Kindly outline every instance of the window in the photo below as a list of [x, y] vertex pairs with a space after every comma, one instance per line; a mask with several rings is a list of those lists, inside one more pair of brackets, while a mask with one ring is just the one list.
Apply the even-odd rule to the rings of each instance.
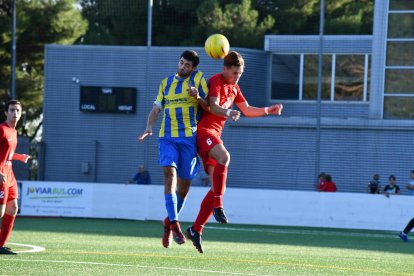
[[[369, 88], [369, 55], [328, 54], [323, 56], [322, 77], [322, 88], [321, 99], [324, 101], [367, 101]], [[308, 54], [286, 55], [275, 54], [272, 58], [272, 85], [271, 100], [317, 100], [318, 82], [318, 65], [319, 55], [315, 54]]]
[[414, 30], [412, 26], [414, 25], [414, 1], [390, 0], [388, 19], [388, 28], [386, 46], [387, 46], [386, 53], [385, 79], [384, 88], [384, 96], [383, 119], [414, 119], [414, 88], [413, 84], [414, 78]]

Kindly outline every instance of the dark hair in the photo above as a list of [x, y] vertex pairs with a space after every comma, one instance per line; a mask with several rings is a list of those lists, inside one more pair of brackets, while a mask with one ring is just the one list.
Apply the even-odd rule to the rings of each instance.
[[224, 59], [224, 66], [229, 68], [233, 66], [240, 67], [240, 66], [244, 66], [244, 60], [242, 56], [237, 52], [235, 51], [231, 51]]
[[396, 178], [394, 175], [390, 175], [389, 178], [389, 180], [393, 179], [395, 182]]
[[331, 175], [327, 175], [326, 174], [325, 179], [327, 182], [331, 182], [332, 180], [332, 176]]
[[23, 105], [19, 102], [21, 101], [15, 100], [11, 100], [7, 102], [5, 107], [5, 111], [6, 113], [9, 109], [9, 106], [12, 105], [18, 105], [22, 106]]
[[181, 57], [187, 60], [192, 62], [193, 67], [197, 67], [199, 63], [199, 57], [197, 53], [197, 52], [191, 50], [187, 50], [182, 53], [180, 59]]

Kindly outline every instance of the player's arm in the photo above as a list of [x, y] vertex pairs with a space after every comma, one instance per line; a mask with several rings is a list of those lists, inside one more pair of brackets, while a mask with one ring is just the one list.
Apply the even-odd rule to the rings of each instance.
[[237, 121], [240, 117], [240, 111], [236, 110], [229, 109], [223, 108], [219, 105], [219, 98], [217, 97], [210, 97], [210, 112], [218, 116], [227, 117], [231, 118], [233, 121]]
[[272, 105], [273, 106], [259, 108], [259, 107], [250, 106], [247, 101], [242, 102], [236, 103], [237, 106], [246, 117], [259, 117], [266, 116], [271, 114], [274, 115], [281, 115], [282, 110], [284, 105], [280, 104]]
[[138, 140], [142, 143], [147, 136], [151, 136], [153, 132], [152, 128], [156, 121], [157, 121], [159, 113], [160, 113], [161, 109], [157, 104], [154, 104], [154, 105], [148, 116], [146, 129], [142, 135], [138, 137]]
[[208, 97], [206, 98], [201, 97], [201, 96], [198, 89], [195, 87], [190, 87], [188, 90], [189, 95], [192, 97], [196, 98], [197, 101], [202, 108], [206, 111], [210, 111], [209, 99]]
[[12, 159], [13, 160], [15, 160], [23, 162], [23, 163], [27, 163], [28, 159], [32, 158], [31, 157], [31, 156], [26, 154], [22, 154], [14, 153]]

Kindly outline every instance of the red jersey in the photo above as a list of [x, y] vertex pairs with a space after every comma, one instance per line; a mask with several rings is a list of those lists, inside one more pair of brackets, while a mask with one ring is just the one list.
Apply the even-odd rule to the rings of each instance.
[[[222, 74], [221, 73], [213, 76], [209, 79], [208, 84], [209, 90], [208, 97], [217, 97], [219, 100], [219, 106], [226, 109], [230, 109], [234, 103], [238, 103], [247, 102], [243, 95], [238, 84], [227, 84]], [[206, 132], [214, 132], [220, 135], [224, 127], [227, 117], [225, 116], [218, 116], [204, 110], [198, 123], [197, 130], [198, 134], [202, 134]]]
[[14, 175], [12, 169], [12, 164], [11, 160], [13, 160], [14, 153], [17, 145], [17, 131], [13, 128], [9, 126], [5, 121], [4, 123], [0, 124], [0, 172], [7, 176], [6, 186], [12, 186], [15, 181]]
[[330, 181], [326, 181], [321, 185], [319, 187], [319, 191], [328, 192], [336, 192], [337, 189], [336, 186], [335, 182]]

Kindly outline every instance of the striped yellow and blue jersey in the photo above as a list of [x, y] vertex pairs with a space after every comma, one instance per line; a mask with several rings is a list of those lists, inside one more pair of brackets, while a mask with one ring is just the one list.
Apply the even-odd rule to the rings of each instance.
[[159, 137], [190, 137], [195, 136], [198, 122], [201, 112], [201, 108], [195, 98], [189, 95], [187, 89], [192, 86], [197, 88], [201, 97], [206, 99], [208, 92], [207, 82], [203, 73], [199, 71], [194, 71], [186, 78], [181, 78], [176, 74], [162, 80], [157, 97], [154, 104], [163, 109], [163, 117], [159, 133]]

